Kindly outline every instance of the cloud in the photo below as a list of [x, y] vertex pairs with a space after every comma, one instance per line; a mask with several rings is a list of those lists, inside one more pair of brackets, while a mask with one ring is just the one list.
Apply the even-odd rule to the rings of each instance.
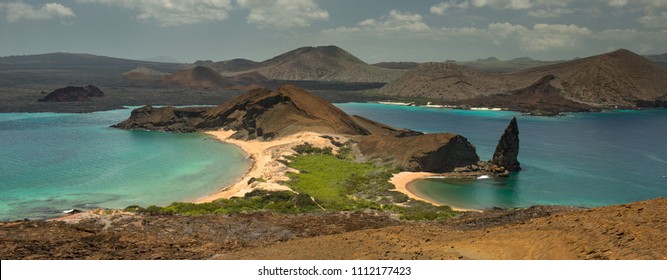
[[0, 10], [6, 10], [6, 19], [10, 22], [18, 22], [22, 20], [46, 20], [71, 18], [76, 16], [74, 12], [69, 8], [57, 3], [48, 3], [38, 8], [33, 7], [32, 5], [21, 2], [13, 2], [11, 3], [0, 3]]
[[325, 20], [329, 19], [329, 13], [325, 10], [321, 9], [313, 0], [237, 0], [238, 5], [242, 8], [251, 10], [247, 18], [247, 22], [256, 25], [261, 28], [268, 28], [283, 29], [297, 27], [308, 27], [312, 21], [319, 20]]
[[531, 10], [527, 12], [527, 15], [532, 17], [543, 18], [557, 18], [564, 14], [571, 14], [575, 12], [573, 9], [563, 8], [556, 8], [554, 9], [541, 9]]
[[567, 8], [572, 0], [451, 0], [431, 6], [430, 10], [431, 14], [442, 15], [446, 14], [450, 10], [459, 10], [468, 9], [469, 7], [480, 8], [491, 8], [497, 10], [530, 10], [527, 14], [532, 17], [547, 18], [554, 18], [566, 13], [572, 13], [573, 10]]
[[465, 9], [469, 7], [469, 3], [467, 0], [461, 1], [451, 0], [447, 2], [442, 2], [433, 6], [430, 9], [431, 14], [444, 15], [447, 10], [453, 8], [461, 9]]
[[334, 29], [329, 29], [322, 31], [325, 33], [342, 33], [363, 32], [367, 32], [370, 34], [382, 34], [404, 32], [426, 32], [430, 30], [430, 27], [423, 22], [423, 18], [420, 14], [403, 12], [396, 10], [391, 10], [389, 15], [382, 16], [379, 20], [373, 19], [367, 19], [360, 22], [354, 27], [341, 27]]
[[190, 24], [195, 24], [207, 22], [221, 21], [225, 20], [229, 17], [228, 13], [232, 8], [231, 0], [208, 0], [204, 1], [196, 0], [76, 0], [80, 3], [97, 3], [123, 7], [129, 9], [138, 11], [137, 19], [144, 21], [153, 21], [162, 26], [172, 26]]
[[535, 24], [532, 29], [519, 25], [515, 25], [508, 23], [493, 23], [488, 26], [489, 31], [494, 37], [494, 43], [499, 45], [514, 42], [518, 44], [518, 48], [523, 50], [530, 51], [546, 52], [547, 51], [568, 48], [572, 48], [578, 46], [580, 42], [588, 36], [593, 35], [592, 31], [585, 27], [579, 27], [572, 24], [568, 25], [560, 24]]
[[645, 27], [652, 28], [667, 28], [667, 12], [662, 12], [657, 15], [655, 14], [648, 14], [638, 19], [638, 21], [644, 25]]
[[607, 4], [613, 7], [617, 7], [618, 8], [623, 7], [628, 4], [628, 0], [609, 0]]
[[529, 0], [473, 0], [473, 6], [478, 7], [482, 7], [487, 6], [491, 7], [495, 9], [511, 9], [515, 10], [528, 9], [532, 7], [533, 3]]
[[667, 7], [667, 1], [663, 0], [606, 0], [609, 6], [611, 6], [617, 8], [622, 8], [626, 6], [631, 6], [629, 5], [644, 7], [653, 7], [658, 8], [663, 7]]

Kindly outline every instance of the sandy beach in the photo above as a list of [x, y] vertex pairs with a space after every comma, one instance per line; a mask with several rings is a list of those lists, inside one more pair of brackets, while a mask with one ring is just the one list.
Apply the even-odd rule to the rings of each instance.
[[[338, 148], [321, 134], [312, 132], [304, 132], [270, 141], [247, 140], [238, 140], [230, 138], [236, 131], [231, 130], [207, 131], [206, 133], [220, 141], [238, 146], [244, 150], [252, 161], [252, 166], [238, 181], [227, 187], [222, 186], [220, 191], [193, 201], [199, 203], [211, 202], [222, 198], [241, 197], [254, 190], [283, 191], [294, 191], [282, 183], [288, 179], [285, 172], [299, 172], [282, 164], [279, 160], [294, 154], [293, 147], [307, 142], [317, 147], [330, 147], [336, 152]], [[429, 177], [462, 176], [458, 174], [444, 174], [424, 172], [401, 172], [394, 175], [390, 180], [397, 190], [414, 199], [430, 203], [442, 207], [441, 203], [418, 196], [407, 189], [407, 185], [412, 181]], [[451, 208], [456, 211], [480, 211], [475, 209]], [[345, 137], [337, 136], [340, 142], [348, 141]]]
[[[241, 179], [232, 185], [224, 188], [218, 192], [196, 200], [196, 203], [210, 202], [222, 198], [241, 197], [250, 192], [256, 189], [275, 191], [282, 191], [280, 190], [293, 191], [289, 188], [281, 183], [289, 179], [285, 174], [287, 171], [298, 172], [281, 163], [277, 160], [296, 153], [291, 148], [307, 142], [317, 147], [331, 147], [335, 152], [337, 149], [328, 139], [322, 138], [322, 134], [311, 132], [304, 132], [296, 134], [270, 141], [247, 140], [238, 140], [229, 138], [236, 132], [232, 130], [220, 130], [218, 131], [208, 131], [207, 134], [214, 136], [217, 140], [235, 145], [241, 147], [252, 161], [252, 167], [245, 173]], [[257, 181], [249, 183], [253, 177]]]
[[[407, 195], [407, 196], [416, 200], [427, 202], [437, 206], [444, 206], [444, 204], [418, 196], [407, 189], [407, 185], [414, 180], [423, 179], [430, 177], [460, 177], [460, 174], [446, 174], [423, 172], [399, 172], [401, 173], [394, 174], [390, 180], [391, 183], [395, 186], [396, 190]], [[453, 207], [450, 206], [453, 210], [458, 211], [473, 211], [478, 212], [481, 210], [473, 209], [469, 209]]]

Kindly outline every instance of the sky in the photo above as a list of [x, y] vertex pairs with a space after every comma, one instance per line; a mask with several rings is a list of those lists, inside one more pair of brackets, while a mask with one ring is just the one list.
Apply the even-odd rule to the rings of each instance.
[[409, 61], [420, 62], [454, 60], [462, 61], [493, 57], [505, 60], [520, 57], [548, 60], [569, 59], [593, 55], [624, 48], [640, 54], [667, 54], [667, 0], [592, 0], [586, 1], [560, 0], [417, 0], [409, 1], [387, 0], [111, 0], [22, 0], [0, 0], [0, 56], [35, 54], [57, 52], [84, 53], [132, 59], [143, 59], [161, 56], [171, 57], [181, 62], [208, 60], [218, 61], [239, 58], [261, 61], [302, 46], [337, 45], [370, 64], [385, 61]]

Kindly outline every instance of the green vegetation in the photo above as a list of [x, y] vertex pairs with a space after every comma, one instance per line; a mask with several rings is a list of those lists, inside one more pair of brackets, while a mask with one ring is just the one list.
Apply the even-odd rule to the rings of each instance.
[[[393, 191], [394, 187], [389, 181], [392, 175], [399, 171], [385, 166], [377, 166], [371, 163], [361, 163], [352, 161], [353, 157], [351, 151], [350, 143], [341, 144], [339, 151], [335, 156], [331, 148], [317, 148], [308, 143], [293, 148], [299, 155], [289, 157], [284, 163], [300, 172], [287, 174], [291, 181], [284, 182], [298, 193], [286, 191], [272, 192], [256, 190], [241, 198], [223, 199], [201, 204], [177, 202], [165, 207], [151, 206], [144, 208], [135, 205], [129, 206], [124, 210], [154, 215], [161, 214], [201, 215], [208, 214], [227, 214], [266, 211], [281, 213], [299, 213], [325, 211], [356, 211], [369, 209], [394, 213], [407, 220], [432, 220], [453, 217], [456, 213], [449, 207], [437, 207], [427, 203], [409, 199], [405, 194]], [[254, 178], [262, 182], [263, 178]]]
[[207, 203], [195, 203], [175, 202], [168, 206], [162, 207], [152, 205], [146, 208], [142, 208], [135, 205], [125, 208], [126, 211], [153, 215], [164, 214], [198, 215], [211, 214], [225, 214], [242, 213], [260, 211], [270, 211], [280, 213], [301, 213], [319, 211], [321, 210], [309, 195], [299, 194], [287, 191], [275, 192], [269, 192], [260, 190], [256, 190], [247, 194], [242, 198], [221, 199]]
[[[385, 166], [376, 166], [370, 163], [362, 163], [354, 162], [348, 159], [350, 153], [348, 149], [346, 156], [340, 156], [342, 152], [335, 156], [328, 154], [315, 152], [305, 153], [289, 158], [287, 165], [299, 171], [299, 173], [289, 173], [290, 181], [286, 182], [291, 188], [300, 193], [307, 194], [325, 209], [334, 211], [372, 209], [390, 211], [400, 215], [402, 219], [415, 220], [429, 220], [453, 217], [456, 213], [449, 207], [437, 207], [427, 203], [410, 199], [402, 193], [391, 190], [395, 188], [389, 181], [392, 175], [398, 171]], [[305, 151], [310, 151], [310, 149], [298, 149]]]

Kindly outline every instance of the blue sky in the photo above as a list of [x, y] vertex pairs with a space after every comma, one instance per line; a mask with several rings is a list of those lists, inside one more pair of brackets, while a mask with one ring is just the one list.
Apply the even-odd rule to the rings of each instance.
[[418, 61], [470, 60], [493, 56], [504, 59], [528, 56], [537, 59], [549, 60], [582, 57], [623, 48], [642, 54], [667, 53], [667, 0], [592, 0], [588, 1], [522, 0], [447, 0], [419, 1], [373, 0], [73, 0], [28, 1], [0, 0], [0, 56], [57, 52], [87, 53], [135, 59], [166, 55], [183, 62], [192, 62], [199, 59], [221, 60], [243, 58], [261, 61], [301, 46], [338, 45], [369, 63], [384, 61]]

